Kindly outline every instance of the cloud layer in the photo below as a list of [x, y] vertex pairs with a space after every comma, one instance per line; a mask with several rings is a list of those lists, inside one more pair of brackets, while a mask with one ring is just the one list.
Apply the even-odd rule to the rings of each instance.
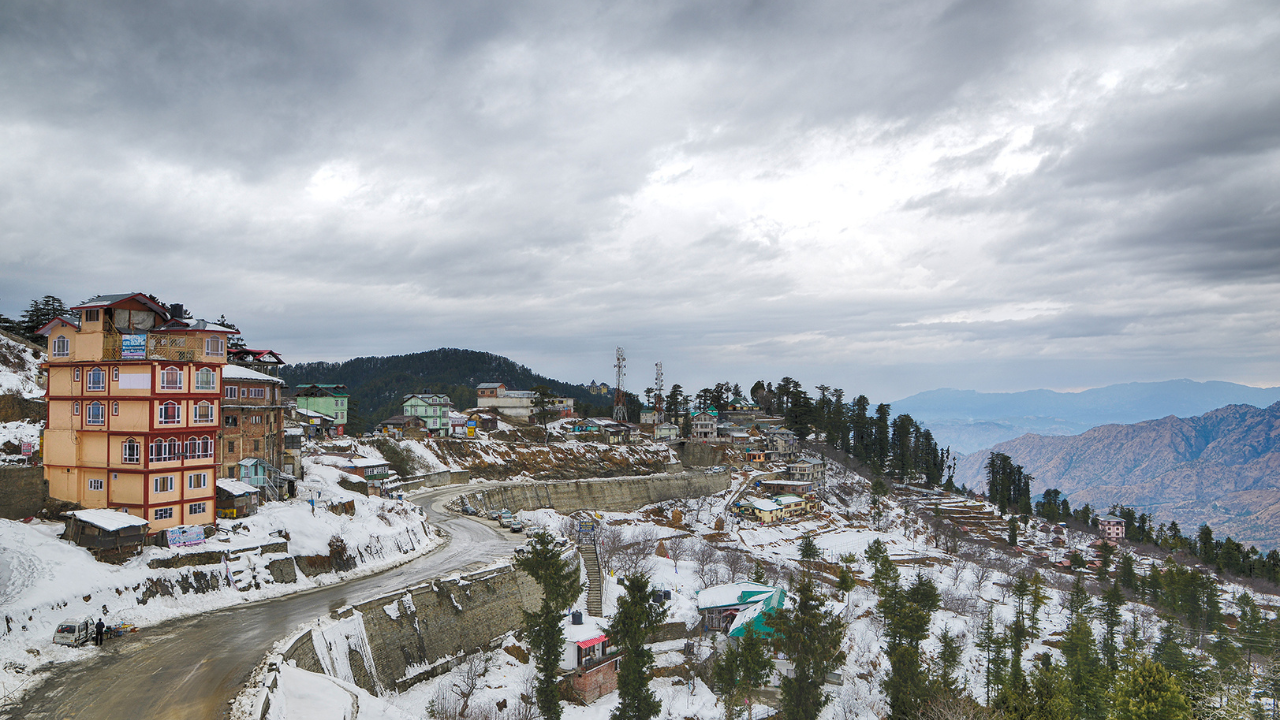
[[292, 361], [403, 353], [450, 345], [500, 352], [565, 380], [607, 379], [615, 344], [634, 360], [629, 384], [642, 388], [656, 359], [685, 387], [788, 375], [886, 399], [941, 385], [1003, 391], [1185, 377], [1277, 385], [1280, 315], [1280, 13], [1273, 3], [962, 2], [662, 3], [319, 3], [84, 4], [30, 1], [0, 7], [0, 311], [14, 316], [32, 297], [52, 292], [74, 302], [102, 292], [142, 290], [239, 323], [252, 344], [274, 347]]

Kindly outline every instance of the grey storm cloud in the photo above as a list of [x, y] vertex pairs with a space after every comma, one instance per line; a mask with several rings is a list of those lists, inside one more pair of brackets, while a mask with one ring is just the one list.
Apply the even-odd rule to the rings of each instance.
[[49, 292], [74, 302], [102, 292], [140, 290], [239, 322], [252, 344], [272, 346], [294, 361], [411, 352], [447, 345], [496, 351], [573, 382], [607, 378], [614, 345], [625, 345], [640, 368], [663, 359], [670, 379], [688, 386], [789, 376], [884, 397], [943, 385], [1008, 390], [1175, 377], [1278, 384], [1271, 359], [1280, 347], [1280, 186], [1280, 10], [1267, 3], [921, 2], [684, 3], [4, 3], [0, 22], [0, 311], [15, 316], [29, 299]]

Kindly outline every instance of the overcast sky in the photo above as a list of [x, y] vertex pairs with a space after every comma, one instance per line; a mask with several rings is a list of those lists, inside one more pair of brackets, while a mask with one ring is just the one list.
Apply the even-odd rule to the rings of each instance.
[[653, 362], [664, 360], [668, 386], [790, 377], [890, 400], [939, 386], [985, 390], [1076, 389], [1118, 382], [1183, 378], [1280, 386], [1280, 4], [1264, 2], [680, 2], [130, 3], [8, 0], [0, 11], [0, 311], [14, 318], [33, 297], [53, 293], [71, 304], [100, 293], [142, 291], [239, 324], [250, 346], [276, 348], [291, 362], [407, 353], [447, 346], [493, 351], [566, 381], [609, 380], [616, 344], [628, 351], [630, 389], [651, 385]]

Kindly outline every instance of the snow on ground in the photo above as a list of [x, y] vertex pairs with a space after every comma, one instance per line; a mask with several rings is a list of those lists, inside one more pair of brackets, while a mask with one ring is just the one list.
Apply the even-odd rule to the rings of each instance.
[[[265, 503], [254, 517], [220, 521], [218, 534], [201, 545], [171, 549], [150, 546], [121, 566], [97, 562], [87, 550], [59, 539], [64, 524], [37, 520], [29, 524], [0, 519], [0, 611], [6, 623], [0, 630], [0, 697], [24, 684], [40, 666], [84, 657], [94, 649], [57, 647], [51, 642], [55, 625], [65, 618], [103, 618], [107, 624], [128, 623], [143, 628], [171, 619], [243, 603], [285, 595], [362, 576], [408, 561], [436, 547], [442, 540], [425, 526], [417, 508], [410, 503], [364, 496], [341, 489], [336, 483], [342, 472], [309, 462], [300, 495], [320, 498], [314, 509], [304, 499]], [[231, 552], [280, 540], [287, 533], [290, 555], [328, 555], [330, 538], [340, 536], [360, 565], [352, 571], [326, 573], [310, 579], [298, 571], [296, 584], [272, 584], [268, 575], [260, 576], [260, 587], [239, 592], [223, 583], [218, 589], [201, 594], [174, 591], [172, 596], [159, 595], [141, 600], [150, 583], [159, 580], [175, 584], [196, 569], [223, 577], [223, 565], [176, 569], [151, 569], [146, 563], [179, 554], [215, 551]], [[327, 503], [354, 501], [354, 515], [338, 515], [327, 510]]]
[[0, 394], [16, 393], [27, 399], [42, 398], [45, 392], [39, 383], [39, 365], [44, 359], [44, 353], [38, 353], [26, 345], [14, 341], [0, 334]]

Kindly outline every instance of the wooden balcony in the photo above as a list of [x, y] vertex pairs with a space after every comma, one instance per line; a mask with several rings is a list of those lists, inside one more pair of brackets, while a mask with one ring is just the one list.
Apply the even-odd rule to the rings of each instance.
[[123, 335], [118, 333], [109, 333], [104, 336], [103, 345], [103, 360], [127, 360], [132, 359], [165, 360], [183, 362], [195, 361], [199, 352], [198, 339], [174, 335], [147, 334], [145, 342], [145, 357], [140, 357], [131, 352], [129, 357], [124, 357]]

